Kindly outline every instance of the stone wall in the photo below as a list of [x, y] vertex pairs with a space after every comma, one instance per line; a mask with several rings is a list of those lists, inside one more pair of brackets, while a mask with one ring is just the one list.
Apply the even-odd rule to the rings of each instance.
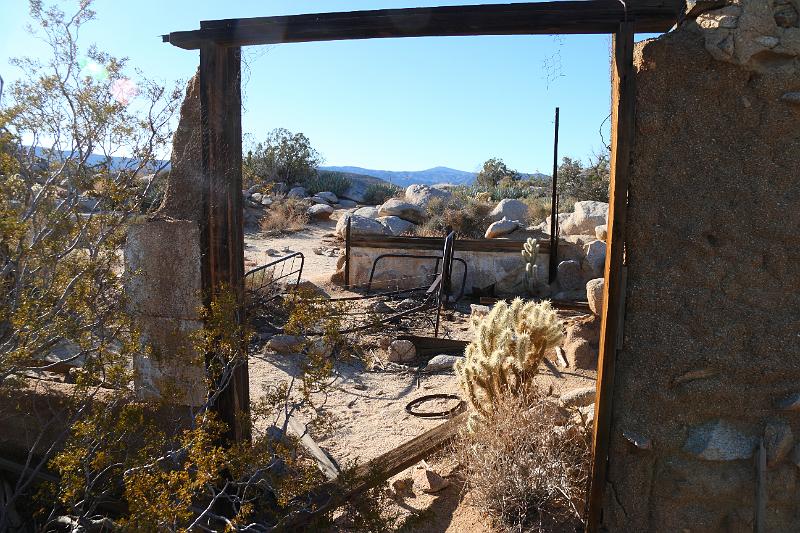
[[[524, 278], [525, 264], [520, 252], [486, 252], [456, 251], [453, 257], [462, 259], [468, 264], [465, 288], [466, 295], [472, 293], [473, 288], [485, 289], [494, 284], [496, 293], [500, 295], [525, 294]], [[436, 261], [427, 259], [407, 259], [387, 258], [380, 261], [376, 267], [373, 284], [377, 288], [412, 288], [431, 283], [436, 275]], [[351, 252], [350, 280], [352, 285], [363, 285], [367, 283], [374, 260], [380, 255], [402, 253], [431, 256], [441, 256], [441, 251], [403, 250], [380, 248], [360, 248], [352, 247]], [[460, 291], [464, 272], [462, 263], [453, 262], [452, 288], [455, 293]], [[539, 254], [537, 261], [539, 275], [546, 287], [548, 254]]]
[[[627, 229], [627, 287], [623, 345], [616, 362], [608, 475], [602, 521], [608, 531], [753, 531], [756, 484], [754, 452], [763, 436], [768, 458], [766, 531], [800, 531], [800, 448], [794, 435], [800, 435], [800, 179], [800, 63], [795, 43], [799, 35], [796, 0], [742, 1], [685, 23], [676, 32], [636, 45], [636, 122]], [[726, 50], [708, 51], [729, 39]]]
[[201, 279], [200, 231], [198, 221], [202, 215], [199, 79], [197, 74], [188, 82], [180, 113], [180, 120], [173, 138], [170, 172], [164, 199], [156, 214], [128, 228], [125, 249], [126, 294], [131, 311], [135, 316], [142, 335], [143, 353], [134, 359], [136, 393], [142, 398], [159, 397], [168, 394], [177, 402], [189, 405], [201, 405], [206, 397], [204, 358], [195, 352], [193, 334], [203, 326], [198, 312], [202, 306]]

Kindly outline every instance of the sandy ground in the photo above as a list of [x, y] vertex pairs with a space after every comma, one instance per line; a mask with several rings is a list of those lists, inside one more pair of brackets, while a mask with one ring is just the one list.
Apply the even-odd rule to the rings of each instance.
[[[405, 366], [385, 362], [386, 354], [379, 346], [381, 335], [392, 337], [397, 331], [388, 329], [376, 335], [356, 335], [354, 339], [378, 364], [373, 366], [356, 359], [336, 360], [330, 388], [324, 395], [315, 395], [315, 400], [321, 404], [318, 414], [326, 414], [327, 422], [324, 428], [316, 428], [311, 433], [317, 443], [340, 465], [371, 460], [441, 423], [441, 419], [418, 418], [406, 412], [406, 403], [423, 395], [435, 393], [459, 394], [454, 372], [423, 373], [418, 366]], [[490, 531], [488, 521], [471, 507], [456, 475], [450, 475], [455, 466], [445, 451], [428, 463], [451, 481], [451, 486], [435, 495], [420, 493], [395, 501], [397, 511], [402, 518], [402, 530], [422, 533]], [[278, 237], [252, 233], [245, 234], [246, 270], [290, 252], [299, 251], [306, 255], [303, 279], [311, 281], [334, 295], [339, 290], [328, 281], [336, 266], [339, 244], [333, 238], [335, 221], [310, 224], [305, 231]], [[300, 355], [280, 355], [269, 350], [262, 344], [254, 345], [250, 358], [250, 380], [251, 396], [255, 401], [278, 382], [291, 382], [298, 371]], [[566, 369], [552, 363], [543, 366], [537, 379], [544, 390], [550, 390], [554, 398], [571, 389], [595, 385], [596, 372]], [[448, 337], [469, 340], [468, 323], [469, 305], [465, 303], [456, 311], [448, 313], [445, 325]], [[438, 410], [454, 406], [457, 402], [426, 403], [425, 410]], [[410, 469], [389, 480], [411, 477]], [[270, 248], [281, 253], [274, 257], [266, 255]], [[299, 412], [295, 417], [304, 423], [308, 418]], [[318, 255], [313, 249], [324, 247], [324, 255]], [[415, 364], [423, 366], [428, 358], [421, 358]]]

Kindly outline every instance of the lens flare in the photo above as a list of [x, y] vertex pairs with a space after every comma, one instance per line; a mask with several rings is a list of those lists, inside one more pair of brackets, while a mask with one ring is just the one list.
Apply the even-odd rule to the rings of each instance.
[[99, 81], [104, 80], [108, 78], [108, 71], [103, 65], [93, 60], [86, 58], [78, 60], [78, 65], [81, 69], [80, 72], [82, 76], [92, 78]]
[[113, 97], [121, 104], [126, 105], [138, 94], [138, 88], [135, 82], [127, 78], [122, 78], [113, 81], [110, 88], [110, 91]]

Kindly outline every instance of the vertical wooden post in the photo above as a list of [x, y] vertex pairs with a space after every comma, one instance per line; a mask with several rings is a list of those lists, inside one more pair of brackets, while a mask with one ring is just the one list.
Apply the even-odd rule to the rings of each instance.
[[601, 513], [607, 472], [616, 356], [621, 344], [618, 334], [624, 319], [622, 304], [625, 295], [622, 281], [625, 246], [625, 226], [627, 211], [627, 199], [634, 133], [635, 105], [635, 75], [633, 64], [634, 30], [632, 20], [621, 23], [613, 39], [612, 94], [612, 137], [610, 191], [607, 250], [605, 268], [604, 305], [601, 328], [597, 386], [596, 411], [593, 439], [593, 455], [587, 531], [594, 532], [599, 530], [602, 518]]
[[[210, 304], [223, 288], [234, 291], [238, 305], [237, 321], [243, 320], [243, 281], [244, 277], [242, 191], [241, 68], [241, 52], [239, 47], [224, 47], [208, 41], [200, 47], [200, 101], [201, 105], [203, 193], [202, 200], [201, 238], [203, 295], [206, 305]], [[228, 427], [227, 440], [238, 442], [249, 439], [249, 431], [245, 416], [249, 411], [249, 388], [247, 359], [237, 366], [215, 402], [214, 408]]]

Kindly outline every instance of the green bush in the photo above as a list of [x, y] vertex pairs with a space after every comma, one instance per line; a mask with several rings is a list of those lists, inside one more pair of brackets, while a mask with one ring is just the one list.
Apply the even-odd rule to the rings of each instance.
[[303, 185], [310, 194], [315, 194], [319, 192], [332, 192], [338, 196], [342, 195], [351, 185], [351, 180], [341, 173], [328, 171], [318, 171], [317, 173], [308, 177], [304, 180]]
[[366, 204], [376, 205], [381, 204], [403, 192], [401, 188], [389, 183], [371, 183], [366, 189], [364, 196]]

